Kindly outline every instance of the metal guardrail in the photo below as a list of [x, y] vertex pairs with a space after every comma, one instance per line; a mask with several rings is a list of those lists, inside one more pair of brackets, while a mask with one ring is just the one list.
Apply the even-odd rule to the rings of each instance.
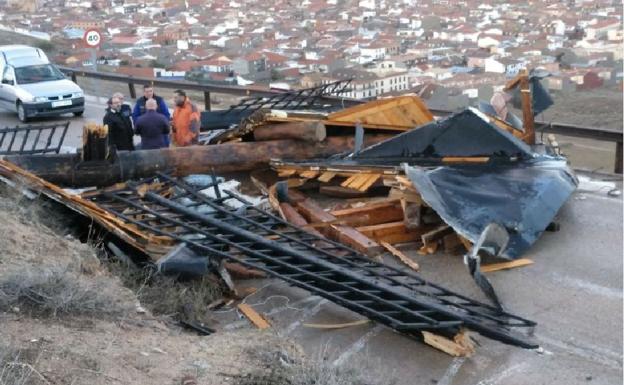
[[206, 85], [185, 81], [160, 79], [156, 78], [140, 77], [111, 73], [93, 71], [63, 67], [57, 67], [64, 73], [77, 83], [77, 77], [90, 78], [123, 83], [127, 84], [131, 98], [137, 99], [136, 85], [144, 85], [149, 84], [155, 87], [174, 89], [182, 89], [203, 92], [205, 108], [207, 111], [211, 110], [210, 93], [215, 92], [241, 96], [270, 96], [281, 93], [280, 91], [270, 90], [255, 87], [251, 87]]
[[536, 120], [536, 131], [541, 131], [556, 134], [574, 137], [591, 139], [600, 141], [615, 142], [615, 150], [614, 173], [621, 174], [623, 173], [623, 132], [611, 129], [602, 128], [584, 127], [561, 123], [540, 122]]
[[[203, 92], [205, 109], [211, 111], [210, 92], [244, 96], [272, 96], [283, 93], [283, 91], [269, 90], [260, 87], [246, 86], [248, 87], [201, 84], [185, 81], [169, 80], [140, 77], [100, 72], [62, 67], [58, 67], [76, 83], [78, 77], [92, 78], [118, 82], [127, 84], [132, 98], [136, 98], [136, 92], [135, 85], [150, 84], [156, 87], [175, 89], [179, 88], [183, 89]], [[623, 135], [621, 131], [603, 128], [584, 127], [561, 123], [551, 122], [535, 121], [535, 125], [538, 131], [595, 140], [612, 142], [616, 143], [614, 173], [622, 174], [623, 158]], [[323, 96], [323, 99], [339, 101], [346, 107], [362, 103], [362, 101], [348, 98]], [[454, 111], [435, 109], [430, 109], [434, 115], [444, 116], [451, 115]]]
[[[211, 93], [219, 93], [239, 96], [256, 97], [269, 97], [277, 95], [284, 94], [284, 91], [267, 89], [265, 87], [253, 86], [233, 86], [221, 85], [201, 84], [187, 81], [175, 80], [168, 80], [160, 78], [137, 77], [126, 75], [62, 67], [57, 67], [64, 73], [77, 83], [78, 77], [90, 78], [123, 83], [127, 84], [131, 98], [137, 99], [136, 85], [142, 85], [149, 84], [155, 87], [171, 89], [183, 89], [187, 91], [196, 91], [203, 92], [204, 98], [204, 106], [206, 111], [211, 111], [211, 103], [210, 99]], [[339, 101], [346, 106], [351, 106], [362, 102], [354, 99], [338, 97], [324, 96], [322, 97], [328, 100]]]

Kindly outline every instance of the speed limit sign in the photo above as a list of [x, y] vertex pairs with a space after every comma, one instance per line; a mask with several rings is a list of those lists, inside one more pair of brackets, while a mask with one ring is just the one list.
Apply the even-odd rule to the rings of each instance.
[[91, 48], [95, 48], [99, 46], [101, 42], [101, 36], [100, 32], [94, 29], [90, 29], [85, 32], [85, 33], [83, 37], [84, 42]]

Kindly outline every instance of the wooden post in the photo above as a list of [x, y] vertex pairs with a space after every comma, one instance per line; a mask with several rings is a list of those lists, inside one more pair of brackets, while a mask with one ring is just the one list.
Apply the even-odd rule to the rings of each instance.
[[623, 142], [616, 142], [615, 164], [614, 171], [614, 172], [618, 174], [622, 174], [623, 172]]
[[83, 137], [82, 160], [85, 161], [95, 161], [107, 159], [109, 155], [108, 136], [108, 126], [104, 125], [105, 126], [98, 125], [94, 123], [86, 123], [83, 129]]
[[521, 73], [520, 82], [520, 89], [522, 101], [523, 119], [525, 134], [526, 142], [531, 145], [535, 143], [535, 135], [534, 118], [532, 108], [532, 99], [529, 80], [528, 73], [528, 69], [523, 69]]
[[204, 97], [205, 111], [211, 111], [211, 107], [210, 92], [206, 91], [204, 91]]
[[535, 135], [534, 118], [532, 108], [532, 99], [529, 80], [529, 73], [527, 69], [522, 69], [518, 75], [513, 79], [507, 82], [504, 88], [505, 93], [519, 86], [520, 90], [523, 114], [523, 124], [525, 132], [522, 138], [527, 144], [535, 144]]
[[136, 94], [135, 85], [134, 83], [130, 81], [128, 84], [129, 90], [130, 95], [132, 99], [136, 99]]
[[77, 84], [77, 77], [75, 72], [73, 70], [71, 73], [71, 80], [75, 83]]

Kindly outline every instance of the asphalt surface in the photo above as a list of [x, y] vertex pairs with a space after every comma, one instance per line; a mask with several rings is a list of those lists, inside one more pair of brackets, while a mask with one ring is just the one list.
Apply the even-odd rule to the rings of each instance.
[[[557, 220], [561, 226], [560, 231], [544, 234], [525, 256], [535, 261], [534, 265], [487, 274], [507, 310], [537, 322], [532, 338], [542, 346], [538, 351], [521, 349], [505, 345], [477, 335], [478, 346], [476, 354], [469, 358], [454, 358], [374, 323], [337, 330], [328, 331], [307, 327], [307, 323], [338, 323], [359, 320], [360, 316], [304, 291], [274, 280], [247, 281], [240, 284], [261, 289], [245, 301], [270, 319], [273, 330], [300, 343], [311, 357], [321, 358], [338, 365], [346, 364], [388, 379], [396, 379], [399, 385], [426, 384], [454, 385], [535, 384], [622, 384], [622, 310], [623, 202], [621, 196], [612, 197], [607, 193], [614, 187], [622, 189], [620, 177], [614, 186], [599, 182], [584, 182], [560, 211]], [[475, 298], [484, 300], [467, 273], [461, 257], [437, 254], [426, 256], [414, 255], [424, 278]], [[72, 121], [65, 146], [78, 146], [81, 142], [82, 127], [86, 121], [101, 122], [104, 111], [104, 100], [90, 99], [87, 103], [84, 117], [76, 118], [70, 116], [32, 122]], [[216, 314], [222, 327], [233, 329], [253, 327], [235, 311]], [[14, 114], [2, 111], [0, 115], [0, 126], [16, 126], [18, 122]]]
[[[70, 122], [70, 127], [64, 141], [64, 147], [80, 147], [82, 143], [82, 130], [85, 123], [91, 121], [101, 124], [104, 116], [104, 111], [106, 107], [106, 100], [103, 98], [99, 98], [88, 96], [85, 105], [85, 114], [81, 117], [75, 117], [71, 114], [66, 114], [58, 117], [44, 118], [35, 118], [26, 124], [45, 124]], [[16, 113], [0, 109], [0, 127], [13, 127], [19, 125], [25, 125], [18, 120]]]

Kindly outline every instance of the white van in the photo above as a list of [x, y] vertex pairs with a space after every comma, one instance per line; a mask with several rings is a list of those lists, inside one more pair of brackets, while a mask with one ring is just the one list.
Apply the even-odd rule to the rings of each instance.
[[34, 117], [56, 116], [61, 114], [72, 113], [76, 116], [81, 116], [84, 112], [84, 97], [82, 89], [72, 81], [67, 79], [61, 71], [50, 63], [44, 52], [40, 49], [23, 45], [0, 46], [0, 107], [16, 112], [21, 122], [25, 122]]

